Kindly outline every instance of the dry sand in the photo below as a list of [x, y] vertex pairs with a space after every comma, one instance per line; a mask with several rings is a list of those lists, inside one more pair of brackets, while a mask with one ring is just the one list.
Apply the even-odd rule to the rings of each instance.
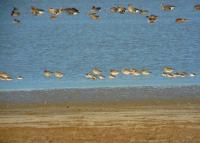
[[54, 90], [44, 91], [0, 91], [0, 143], [200, 143], [200, 87], [191, 87], [156, 88], [149, 87], [139, 88], [131, 88], [83, 89]]
[[1, 104], [0, 109], [0, 143], [98, 143], [166, 143], [200, 143], [200, 100], [190, 100], [146, 100], [138, 101], [90, 102], [69, 102], [54, 104], [17, 104], [13, 105], [9, 104]]

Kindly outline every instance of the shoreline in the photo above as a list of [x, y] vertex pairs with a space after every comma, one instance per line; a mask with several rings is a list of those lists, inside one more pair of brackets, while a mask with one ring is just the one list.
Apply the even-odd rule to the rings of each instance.
[[21, 91], [0, 91], [0, 103], [11, 103], [15, 104], [28, 103], [60, 103], [68, 101], [73, 102], [95, 102], [122, 101], [130, 101], [149, 100], [153, 99], [154, 100], [183, 100], [190, 99], [194, 100], [196, 99], [200, 99], [200, 86], [168, 87], [161, 88], [157, 87], [153, 87], [147, 86], [149, 87], [143, 87], [111, 88], [98, 88], [76, 89], [65, 89], [43, 90]]
[[35, 91], [44, 91], [61, 90], [79, 90], [96, 89], [113, 89], [120, 88], [118, 89], [124, 88], [122, 89], [137, 88], [161, 88], [159, 89], [168, 88], [176, 88], [193, 87], [199, 87], [200, 89], [200, 85], [198, 84], [181, 84], [183, 85], [176, 84], [172, 85], [174, 84], [169, 85], [165, 84], [167, 85], [140, 85], [126, 86], [128, 85], [122, 86], [104, 86], [106, 87], [102, 86], [86, 87], [70, 87], [62, 88], [64, 87], [56, 88], [40, 88], [34, 89], [36, 88], [28, 89], [0, 89], [0, 93], [3, 92], [19, 92], [24, 91], [28, 92]]

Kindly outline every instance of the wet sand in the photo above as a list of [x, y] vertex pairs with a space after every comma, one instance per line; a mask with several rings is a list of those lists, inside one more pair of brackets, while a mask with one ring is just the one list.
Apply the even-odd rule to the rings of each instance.
[[[150, 96], [147, 98], [140, 98], [136, 100], [133, 98], [127, 100], [127, 98], [118, 100], [101, 100], [86, 100], [82, 101], [78, 100], [66, 100], [62, 102], [41, 102], [27, 103], [16, 102], [6, 102], [0, 104], [0, 142], [5, 143], [23, 143], [21, 142], [32, 143], [38, 142], [47, 143], [86, 143], [91, 142], [110, 143], [114, 142], [119, 143], [149, 143], [153, 142], [158, 143], [196, 143], [200, 142], [200, 138], [199, 134], [200, 130], [200, 101], [199, 94], [197, 91], [196, 96], [176, 96], [176, 98], [153, 98]], [[168, 89], [170, 96], [181, 91], [173, 92], [173, 90]], [[8, 96], [7, 92], [6, 94], [0, 94], [3, 96]], [[19, 97], [19, 95], [14, 94], [15, 98]], [[159, 93], [151, 90], [154, 94]]]

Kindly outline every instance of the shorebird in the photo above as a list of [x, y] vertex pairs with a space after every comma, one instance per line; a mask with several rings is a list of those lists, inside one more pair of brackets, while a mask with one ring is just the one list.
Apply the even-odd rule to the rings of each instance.
[[185, 77], [189, 75], [187, 72], [181, 72], [180, 77]]
[[64, 75], [65, 74], [59, 71], [56, 71], [54, 74], [57, 79], [61, 79]]
[[164, 67], [163, 70], [165, 73], [171, 73], [175, 70], [171, 67]]
[[184, 77], [188, 76], [188, 73], [186, 72], [176, 72], [173, 74], [177, 77]]
[[130, 70], [126, 68], [122, 70], [122, 73], [125, 75], [129, 75], [130, 74]]
[[50, 77], [52, 76], [53, 72], [46, 70], [45, 69], [43, 73], [44, 75], [44, 76], [49, 78]]
[[196, 75], [196, 73], [189, 73], [190, 78], [191, 77], [195, 77]]
[[91, 72], [88, 73], [87, 74], [86, 72], [85, 77], [92, 80], [96, 80], [97, 79], [95, 75]]
[[118, 12], [118, 8], [117, 7], [114, 7], [110, 8], [110, 11], [114, 13], [117, 13]]
[[173, 73], [169, 73], [163, 72], [162, 75], [163, 77], [174, 78], [177, 76]]
[[140, 71], [142, 75], [146, 76], [150, 75], [151, 72], [147, 69], [143, 69]]
[[19, 80], [23, 80], [23, 77], [21, 76], [17, 76], [16, 79]]
[[0, 71], [0, 77], [7, 78], [11, 76], [7, 73], [2, 71]]
[[130, 4], [128, 4], [128, 8], [127, 9], [129, 13], [139, 13], [140, 10], [132, 5]]
[[172, 78], [176, 78], [177, 76], [173, 73], [167, 73], [167, 77]]
[[89, 13], [92, 14], [96, 14], [101, 11], [101, 7], [92, 6], [92, 7]]
[[39, 16], [43, 15], [44, 11], [43, 9], [40, 9], [33, 6], [31, 6], [31, 11], [33, 15]]
[[117, 76], [119, 73], [120, 72], [114, 69], [111, 69], [110, 71], [110, 75], [115, 76]]
[[126, 8], [122, 6], [118, 6], [117, 8], [117, 12], [121, 14], [124, 14], [126, 12]]
[[129, 71], [131, 75], [138, 76], [141, 74], [139, 70], [135, 69], [130, 69]]
[[20, 16], [20, 11], [15, 7], [14, 7], [11, 13], [11, 16], [15, 17]]
[[10, 77], [5, 78], [0, 76], [0, 80], [9, 81], [14, 80], [12, 79], [14, 78]]
[[50, 14], [58, 16], [56, 15], [58, 15], [62, 13], [62, 9], [49, 8], [48, 11]]
[[175, 6], [167, 4], [165, 5], [161, 5], [161, 9], [164, 11], [171, 11], [175, 9]]
[[196, 10], [199, 10], [200, 12], [200, 4], [199, 4], [197, 6], [196, 4], [193, 8]]
[[8, 73], [0, 71], [0, 80], [4, 80], [8, 81], [13, 80], [12, 78]]
[[183, 23], [188, 21], [188, 19], [184, 18], [177, 18], [176, 21], [176, 23]]
[[146, 16], [148, 19], [148, 23], [155, 23], [157, 21], [158, 17], [159, 16], [151, 15], [150, 16]]
[[81, 12], [77, 9], [75, 8], [66, 8], [62, 10], [68, 13], [68, 15], [76, 15]]

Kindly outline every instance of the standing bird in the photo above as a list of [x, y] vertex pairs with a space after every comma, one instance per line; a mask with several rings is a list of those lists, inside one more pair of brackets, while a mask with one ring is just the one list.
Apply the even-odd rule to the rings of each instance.
[[195, 77], [196, 75], [196, 73], [189, 73], [190, 78], [191, 77]]
[[92, 6], [92, 7], [89, 13], [92, 14], [96, 14], [101, 11], [101, 7]]
[[77, 9], [75, 8], [66, 8], [62, 10], [68, 13], [68, 15], [76, 15], [81, 12]]
[[23, 77], [21, 76], [17, 76], [16, 79], [19, 80], [23, 80]]
[[114, 69], [111, 69], [110, 71], [110, 75], [115, 76], [117, 76], [119, 73], [120, 72]]
[[129, 69], [126, 68], [121, 71], [124, 75], [129, 75], [131, 73]]
[[65, 74], [59, 71], [56, 71], [54, 74], [57, 79], [61, 79], [64, 75]]
[[151, 72], [147, 69], [143, 69], [140, 71], [142, 75], [146, 76], [150, 75]]
[[130, 75], [138, 76], [141, 75], [140, 71], [136, 69], [130, 69]]
[[60, 15], [63, 11], [63, 9], [61, 9], [49, 8], [48, 11], [49, 14], [51, 14], [51, 17], [49, 17], [53, 20], [55, 20], [59, 14]]
[[20, 12], [15, 6], [11, 12], [11, 16], [15, 17], [20, 16]]
[[8, 74], [8, 73], [0, 71], [0, 80], [3, 80], [6, 81], [4, 80], [9, 81], [14, 79]]
[[118, 6], [117, 8], [117, 12], [121, 14], [124, 14], [126, 12], [126, 8], [122, 6]]
[[39, 16], [43, 15], [44, 11], [43, 9], [40, 9], [33, 6], [31, 6], [31, 13], [34, 15]]
[[48, 70], [44, 70], [43, 75], [48, 78], [52, 76], [53, 72], [52, 72]]
[[127, 9], [129, 13], [139, 13], [141, 11], [139, 9], [130, 4], [128, 4], [128, 8]]
[[100, 16], [96, 14], [98, 14], [99, 11], [100, 13], [101, 7], [92, 6], [92, 7], [88, 15], [89, 15], [89, 17], [93, 20], [99, 20], [100, 18]]
[[85, 77], [91, 80], [96, 80], [98, 78], [91, 72], [87, 73], [86, 72]]
[[117, 13], [118, 12], [118, 8], [117, 7], [114, 7], [110, 8], [110, 11], [113, 13]]
[[200, 4], [196, 5], [192, 8], [194, 8], [196, 10], [200, 11]]
[[146, 16], [148, 19], [148, 23], [151, 23], [149, 24], [154, 23], [157, 21], [158, 17], [159, 16], [151, 15], [150, 16]]
[[161, 9], [164, 11], [171, 11], [175, 9], [175, 6], [167, 4], [165, 5], [161, 5]]
[[56, 15], [58, 15], [62, 13], [62, 9], [49, 8], [48, 11], [50, 14], [58, 16]]

